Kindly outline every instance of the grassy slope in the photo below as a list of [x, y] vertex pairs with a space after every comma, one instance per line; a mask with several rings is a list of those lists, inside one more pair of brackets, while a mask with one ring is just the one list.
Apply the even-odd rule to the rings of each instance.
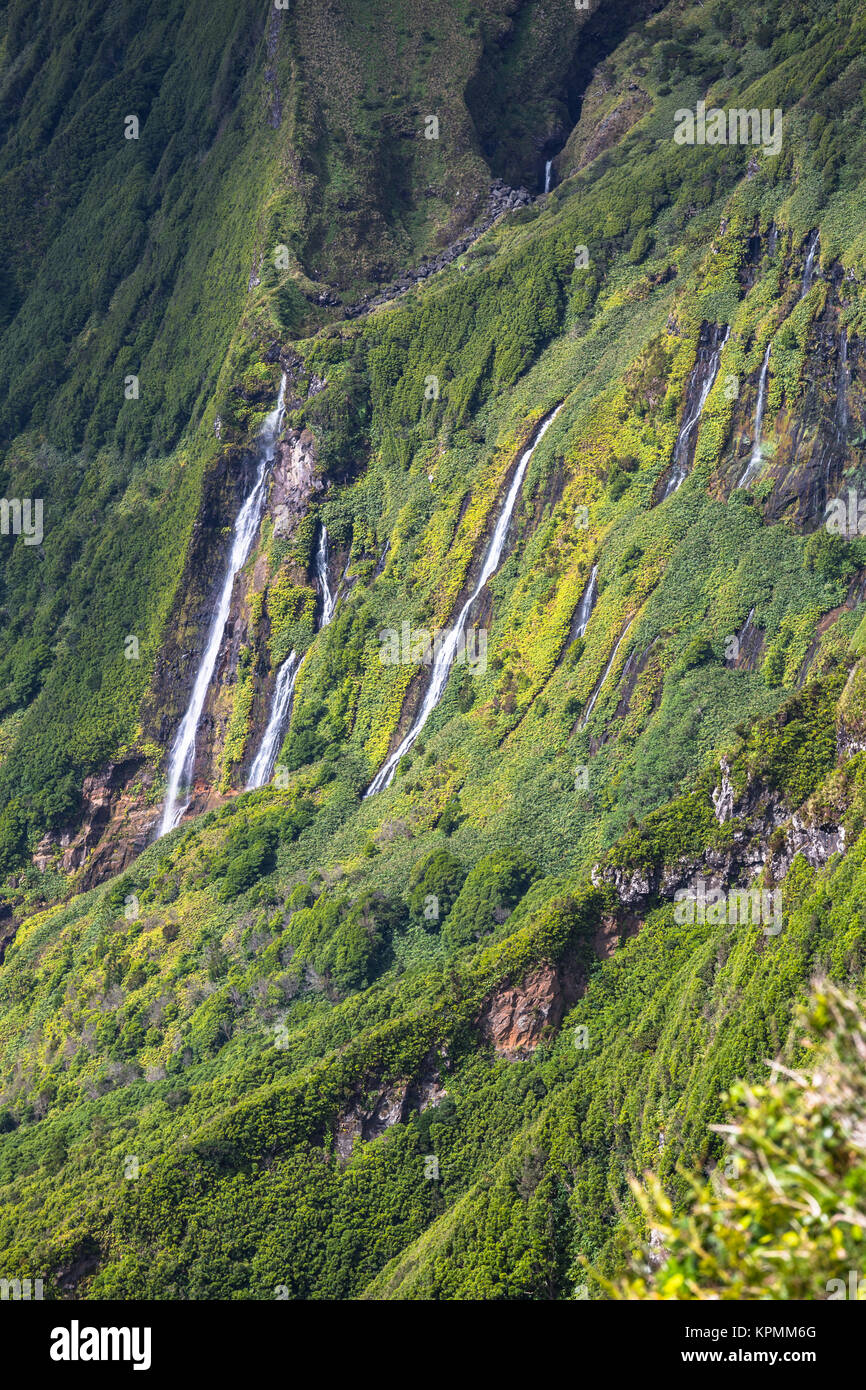
[[[793, 1000], [818, 964], [840, 975], [861, 973], [859, 759], [843, 788], [854, 846], [824, 879], [797, 862], [785, 883], [786, 930], [777, 941], [705, 926], [685, 933], [662, 904], [613, 959], [598, 967], [568, 1023], [586, 1022], [594, 1043], [582, 1056], [566, 1027], [525, 1062], [495, 1062], [478, 1046], [474, 1020], [492, 987], [571, 951], [586, 961], [605, 903], [585, 877], [594, 858], [612, 843], [627, 868], [648, 852], [629, 822], [697, 784], [700, 801], [675, 804], [658, 853], [702, 852], [712, 782], [698, 777], [741, 724], [776, 710], [791, 694], [820, 617], [840, 605], [860, 557], [855, 546], [826, 553], [740, 495], [722, 501], [733, 478], [724, 377], [738, 374], [751, 394], [767, 328], [794, 319], [787, 373], [774, 374], [772, 405], [795, 407], [804, 390], [797, 348], [822, 294], [795, 308], [801, 239], [820, 220], [823, 264], [836, 257], [859, 273], [860, 145], [846, 141], [846, 161], [802, 139], [747, 179], [747, 151], [677, 151], [667, 141], [673, 110], [703, 95], [709, 70], [719, 103], [784, 105], [801, 134], [849, 88], [859, 62], [856, 33], [845, 50], [830, 19], [788, 27], [773, 48], [716, 12], [677, 57], [673, 17], [630, 37], [604, 77], [617, 89], [638, 75], [656, 97], [655, 109], [619, 146], [537, 208], [495, 228], [459, 265], [391, 309], [301, 344], [309, 367], [330, 383], [294, 421], [314, 428], [325, 468], [349, 481], [332, 489], [321, 513], [335, 539], [352, 539], [357, 587], [306, 663], [285, 752], [295, 785], [235, 802], [145, 853], [123, 880], [26, 921], [0, 973], [9, 1131], [0, 1150], [5, 1191], [1, 1241], [20, 1272], [101, 1266], [91, 1294], [268, 1297], [283, 1282], [296, 1294], [467, 1297], [565, 1296], [581, 1280], [581, 1252], [613, 1269], [620, 1234], [608, 1184], [623, 1193], [626, 1169], [676, 1156], [702, 1165], [720, 1087], [783, 1043]], [[531, 422], [563, 398], [567, 406], [532, 462], [514, 549], [492, 585], [491, 668], [470, 692], [451, 687], [394, 788], [358, 809], [357, 797], [396, 725], [408, 672], [378, 664], [380, 627], [447, 622], [506, 470]], [[452, 1102], [360, 1148], [344, 1171], [330, 1149], [335, 1118], [356, 1098], [416, 1074], [433, 1050]], [[827, 695], [797, 752], [780, 754], [772, 721], [755, 738], [755, 761], [776, 756], [792, 810], [832, 769], [832, 712], [858, 617], [844, 613], [825, 636], [815, 670], [825, 672]], [[670, 457], [701, 320], [733, 325], [718, 384], [708, 403], [694, 475], [668, 504], [650, 511], [652, 489]], [[411, 895], [413, 869], [445, 845], [464, 868], [519, 843], [537, 878], [522, 900], [501, 868], [483, 866], [437, 934], [426, 930]], [[723, 645], [751, 610], [780, 659], [753, 673], [724, 666]], [[583, 653], [557, 665], [574, 607], [596, 556], [602, 590]], [[748, 232], [774, 218], [782, 232], [747, 291], [740, 276]], [[636, 619], [586, 734], [574, 725], [627, 618]], [[616, 717], [616, 678], [628, 654], [656, 644], [625, 716]], [[433, 372], [444, 384], [438, 403], [424, 402], [423, 382]], [[423, 1180], [423, 1155], [440, 1156], [441, 1183]], [[590, 766], [589, 795], [574, 793], [574, 764]], [[572, 269], [577, 244], [591, 247], [590, 271]], [[371, 576], [385, 538], [392, 544], [382, 577]], [[855, 284], [847, 313], [853, 335], [861, 312]], [[139, 1156], [142, 1177], [124, 1179], [126, 1156]], [[248, 330], [234, 362], [253, 363]], [[122, 914], [131, 893], [143, 910], [134, 922]], [[316, 805], [311, 825], [297, 809], [299, 795]], [[574, 525], [579, 505], [591, 507], [588, 531]], [[515, 910], [494, 926], [490, 902]]]
[[[277, 388], [262, 358], [276, 340], [328, 317], [313, 301], [323, 278], [352, 295], [437, 244], [451, 208], [458, 223], [473, 213], [489, 183], [460, 94], [483, 49], [479, 15], [456, 0], [424, 25], [410, 14], [398, 26], [370, 5], [296, 6], [291, 13], [218, 2], [199, 18], [170, 1], [149, 11], [147, 25], [127, 3], [70, 8], [60, 0], [6, 6], [0, 32], [0, 182], [4, 203], [0, 297], [0, 469], [5, 497], [42, 497], [48, 541], [43, 551], [5, 541], [3, 579], [0, 871], [18, 865], [24, 845], [75, 817], [83, 777], [133, 745], [154, 762], [160, 752], [139, 745], [138, 712], [164, 632], [201, 494], [202, 477], [222, 452], [247, 444]], [[443, 142], [425, 142], [415, 107], [443, 111]], [[364, 34], [365, 63], [333, 42], [333, 33]], [[425, 197], [432, 160], [448, 170], [437, 201]], [[400, 197], [381, 182], [381, 160], [402, 168]], [[397, 91], [414, 99], [398, 119], [384, 73]], [[123, 659], [128, 634], [139, 637], [140, 660]], [[138, 140], [124, 138], [128, 115], [139, 118]], [[138, 377], [138, 397], [125, 397], [129, 375]], [[285, 269], [274, 266], [281, 245], [289, 252]], [[424, 62], [418, 46], [449, 61]]]

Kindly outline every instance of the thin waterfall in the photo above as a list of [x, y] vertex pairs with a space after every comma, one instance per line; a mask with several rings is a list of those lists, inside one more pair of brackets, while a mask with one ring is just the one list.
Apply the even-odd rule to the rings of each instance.
[[551, 187], [553, 160], [551, 159], [546, 161], [545, 167], [544, 188], [544, 193], [546, 194], [550, 192]]
[[618, 652], [630, 629], [634, 620], [631, 619], [620, 636], [606, 665], [600, 680], [596, 686], [586, 710], [581, 725], [582, 729], [586, 725], [613, 666]]
[[768, 342], [761, 369], [759, 383], [752, 451], [747, 465], [737, 485], [738, 489], [746, 486], [759, 471], [762, 461], [761, 439], [766, 397], [766, 390], [771, 347]]
[[437, 643], [437, 650], [429, 684], [420, 710], [406, 735], [392, 754], [388, 757], [365, 793], [365, 798], [374, 795], [389, 785], [400, 760], [413, 745], [443, 693], [462, 638], [470, 608], [490, 578], [499, 566], [511, 519], [531, 457], [563, 406], [564, 401], [544, 420], [533, 442], [523, 453], [496, 524], [491, 542], [476, 585], [441, 644]]
[[576, 640], [584, 636], [597, 596], [597, 580], [598, 564], [595, 564], [592, 569], [575, 614], [570, 641]]
[[391, 544], [390, 539], [385, 542], [373, 573], [373, 579], [377, 578], [383, 573]]
[[745, 641], [747, 634], [752, 626], [755, 610], [754, 605], [750, 610], [748, 614], [741, 630], [737, 635], [736, 655], [732, 659], [735, 663], [739, 658], [739, 654]]
[[292, 705], [295, 685], [301, 662], [296, 652], [292, 650], [279, 669], [275, 684], [270, 716], [260, 747], [251, 767], [247, 784], [248, 791], [263, 786], [271, 777], [279, 749], [282, 733]]
[[267, 416], [261, 431], [258, 449], [258, 463], [254, 483], [237, 516], [227, 568], [211, 623], [208, 641], [197, 672], [187, 708], [171, 748], [165, 802], [158, 835], [163, 836], [175, 827], [189, 804], [189, 797], [181, 798], [181, 790], [188, 787], [194, 770], [196, 738], [208, 691], [215, 669], [227, 623], [236, 576], [246, 562], [254, 539], [258, 531], [266, 498], [268, 477], [285, 410], [286, 377], [283, 373], [276, 406]]
[[816, 229], [811, 238], [808, 246], [805, 260], [800, 299], [804, 298], [811, 288], [814, 277], [814, 264], [820, 236], [819, 230]]
[[322, 603], [322, 613], [319, 625], [320, 630], [329, 625], [333, 617], [337, 599], [337, 591], [331, 588], [329, 569], [330, 552], [328, 535], [326, 528], [322, 524], [320, 532], [316, 555], [316, 571]]
[[[270, 715], [259, 750], [251, 766], [246, 790], [259, 788], [269, 781], [273, 773], [282, 740], [291, 712], [296, 682], [303, 660], [293, 649], [280, 667], [275, 684]], [[331, 587], [329, 569], [329, 544], [326, 528], [322, 525], [316, 554], [315, 565], [322, 603], [322, 612], [318, 628], [319, 632], [331, 622], [336, 608], [337, 590]]]
[[[686, 477], [694, 433], [702, 415], [708, 397], [718, 373], [722, 351], [730, 335], [730, 326], [720, 339], [721, 328], [714, 326], [710, 329], [709, 342], [705, 347], [699, 348], [698, 357], [692, 372], [686, 394], [686, 405], [683, 419], [674, 449], [672, 471], [663, 496], [663, 501], [678, 489]], [[697, 400], [690, 409], [689, 402], [694, 396], [697, 387]]]

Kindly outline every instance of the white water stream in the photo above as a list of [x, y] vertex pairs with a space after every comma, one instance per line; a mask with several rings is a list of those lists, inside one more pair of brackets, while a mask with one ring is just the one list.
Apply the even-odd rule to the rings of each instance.
[[590, 717], [601, 692], [604, 686], [616, 659], [618, 652], [632, 625], [633, 619], [627, 624], [616, 644], [590, 700], [580, 726], [584, 728]]
[[437, 642], [437, 651], [429, 684], [420, 709], [408, 732], [377, 773], [364, 796], [369, 798], [389, 785], [400, 760], [411, 748], [443, 694], [454, 659], [458, 651], [470, 609], [487, 582], [499, 566], [513, 512], [533, 453], [562, 408], [561, 404], [545, 420], [538, 431], [533, 442], [523, 453], [503, 505], [476, 585], [441, 644]]
[[[297, 677], [303, 661], [293, 649], [280, 668], [275, 684], [269, 719], [257, 754], [251, 766], [247, 783], [248, 790], [263, 786], [271, 778], [291, 711]], [[329, 572], [329, 546], [326, 528], [322, 525], [316, 555], [316, 570], [322, 602], [322, 612], [318, 631], [322, 630], [332, 620], [336, 606], [337, 590], [331, 588]]]
[[808, 247], [805, 261], [801, 292], [801, 299], [808, 293], [813, 282], [813, 275], [815, 258], [819, 242], [819, 232], [817, 229], [813, 234]]
[[580, 600], [574, 623], [574, 641], [584, 636], [592, 613], [597, 593], [597, 577], [598, 567], [596, 563], [592, 569], [586, 586]]
[[242, 506], [235, 522], [228, 564], [212, 619], [208, 639], [195, 679], [187, 708], [172, 745], [169, 762], [167, 787], [159, 836], [166, 834], [176, 826], [189, 804], [189, 787], [194, 769], [196, 738], [208, 691], [215, 670], [227, 623], [236, 576], [246, 562], [254, 539], [258, 531], [266, 498], [268, 476], [284, 413], [286, 378], [283, 374], [276, 406], [266, 418], [260, 435], [258, 464], [253, 486]]
[[706, 362], [706, 372], [703, 379], [697, 403], [691, 413], [687, 412], [679, 431], [673, 455], [673, 467], [662, 501], [678, 489], [686, 478], [689, 454], [692, 435], [700, 420], [708, 397], [718, 373], [722, 351], [730, 335], [730, 327], [728, 327], [722, 339], [710, 352], [708, 359], [701, 351], [694, 369], [694, 373], [701, 373]]
[[771, 346], [768, 342], [760, 374], [752, 450], [748, 463], [737, 485], [740, 488], [747, 486], [760, 469], [763, 457], [761, 447], [761, 442], [766, 396], [767, 380]]

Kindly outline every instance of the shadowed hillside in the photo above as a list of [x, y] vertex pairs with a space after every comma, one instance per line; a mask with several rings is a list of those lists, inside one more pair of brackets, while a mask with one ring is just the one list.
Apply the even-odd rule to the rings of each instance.
[[[729, 1088], [761, 1083], [769, 1057], [800, 1067], [806, 1045], [792, 1024], [816, 974], [862, 993], [866, 542], [857, 523], [865, 470], [863, 12], [844, 0], [820, 12], [783, 0], [755, 12], [727, 4], [447, 3], [236, 5], [45, 4], [8, 6], [0, 51], [0, 176], [5, 194], [0, 302], [0, 466], [5, 499], [40, 499], [43, 534], [3, 534], [0, 652], [0, 1274], [44, 1276], [53, 1297], [195, 1299], [562, 1299], [650, 1295], [665, 1286], [628, 1260], [657, 1217], [680, 1242], [693, 1188], [716, 1170]], [[795, 1296], [823, 1298], [834, 1257], [821, 1245], [821, 1283]], [[647, 1169], [657, 1176], [653, 1209], [629, 1179]]]

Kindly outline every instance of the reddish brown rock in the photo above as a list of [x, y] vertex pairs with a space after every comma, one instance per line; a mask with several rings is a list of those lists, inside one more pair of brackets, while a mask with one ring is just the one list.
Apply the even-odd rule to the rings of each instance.
[[565, 1010], [555, 968], [547, 963], [529, 974], [519, 987], [502, 987], [487, 1003], [480, 1020], [483, 1037], [492, 1042], [497, 1055], [513, 1058], [526, 1056], [537, 1046], [545, 1029], [556, 1029]]
[[529, 973], [519, 985], [503, 984], [487, 1001], [478, 1020], [482, 1036], [492, 1044], [498, 1056], [516, 1059], [529, 1055], [541, 1041], [543, 1035], [557, 1029], [565, 1013], [582, 993], [585, 982], [581, 971], [561, 964], [557, 967], [548, 961]]
[[76, 889], [86, 889], [120, 872], [146, 847], [159, 816], [160, 806], [148, 804], [148, 793], [153, 775], [140, 759], [132, 758], [116, 764], [110, 764], [102, 772], [86, 777], [82, 787], [83, 811], [77, 830], [65, 830], [57, 836], [47, 835], [38, 843], [32, 861], [43, 872], [51, 866], [71, 875], [79, 871]]

